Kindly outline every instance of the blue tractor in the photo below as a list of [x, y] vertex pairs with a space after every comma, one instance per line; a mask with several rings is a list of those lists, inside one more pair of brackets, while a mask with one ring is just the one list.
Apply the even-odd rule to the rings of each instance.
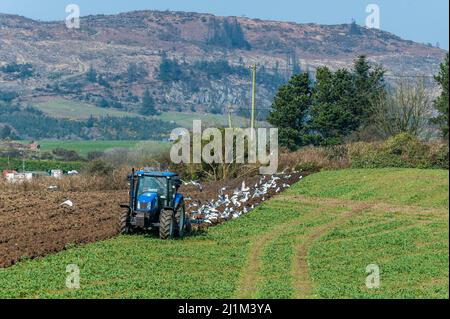
[[177, 192], [182, 183], [179, 177], [176, 173], [145, 170], [136, 171], [133, 169], [132, 173], [128, 177], [130, 188], [128, 205], [120, 205], [125, 209], [121, 216], [120, 223], [120, 230], [122, 234], [130, 234], [138, 230], [159, 230], [159, 237], [165, 240], [183, 236], [190, 231], [191, 226], [186, 214], [184, 199], [183, 195]]

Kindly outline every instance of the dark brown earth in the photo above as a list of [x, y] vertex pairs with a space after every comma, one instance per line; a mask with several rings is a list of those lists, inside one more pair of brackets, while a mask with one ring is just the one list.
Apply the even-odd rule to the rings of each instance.
[[[39, 191], [13, 193], [0, 191], [0, 268], [8, 267], [24, 259], [38, 257], [63, 250], [69, 246], [99, 241], [117, 236], [119, 231], [118, 222], [121, 211], [119, 205], [128, 202], [128, 191], [64, 192], [45, 190]], [[187, 198], [193, 198], [185, 201], [188, 208], [192, 201], [196, 201], [199, 205], [211, 200], [216, 200], [220, 189], [226, 187], [225, 194], [232, 194], [235, 189], [241, 187], [244, 177], [226, 182], [215, 182], [204, 185], [202, 191], [191, 185], [182, 187], [180, 191]], [[290, 179], [283, 179], [282, 182], [291, 185], [299, 180], [300, 174], [293, 174]], [[245, 179], [247, 186], [252, 187], [259, 181], [260, 177], [250, 177]], [[252, 199], [246, 204], [249, 209], [252, 205], [257, 206], [262, 199]], [[201, 222], [196, 229], [204, 229], [212, 225]], [[265, 197], [265, 200], [277, 194], [273, 188]], [[71, 200], [75, 204], [71, 207], [61, 204], [67, 200]], [[216, 224], [226, 221], [219, 219]], [[187, 213], [191, 213], [194, 208], [190, 208]]]
[[[0, 193], [0, 267], [7, 267], [24, 258], [32, 258], [63, 250], [67, 245], [88, 243], [113, 237], [118, 234], [117, 221], [120, 210], [117, 206], [122, 202], [126, 202], [126, 192], [91, 192], [87, 193], [77, 192], [64, 193], [60, 192], [44, 191], [40, 192]], [[61, 206], [61, 203], [69, 199], [74, 203], [74, 207]]]

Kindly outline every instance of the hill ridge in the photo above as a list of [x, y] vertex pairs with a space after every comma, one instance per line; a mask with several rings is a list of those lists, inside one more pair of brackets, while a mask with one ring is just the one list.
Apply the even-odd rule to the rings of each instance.
[[[250, 72], [245, 68], [256, 61], [261, 66], [258, 76], [258, 102], [261, 108], [269, 108], [276, 89], [296, 70], [313, 71], [319, 66], [326, 65], [333, 69], [350, 66], [359, 54], [366, 54], [372, 62], [382, 64], [389, 73], [412, 75], [422, 74], [428, 76], [435, 74], [446, 51], [430, 46], [403, 39], [387, 31], [370, 29], [356, 25], [348, 24], [327, 25], [258, 19], [254, 18], [217, 16], [205, 13], [142, 10], [108, 15], [92, 15], [81, 17], [81, 29], [67, 29], [63, 21], [39, 21], [15, 15], [0, 14], [0, 66], [12, 63], [32, 63], [35, 76], [25, 79], [16, 79], [0, 71], [0, 83], [29, 92], [39, 91], [40, 95], [57, 92], [61, 95], [97, 103], [102, 98], [118, 100], [127, 105], [136, 103], [150, 83], [156, 103], [160, 109], [189, 111], [193, 110], [223, 112], [230, 104], [239, 108], [248, 108], [250, 97]], [[97, 84], [83, 83], [90, 65], [94, 66], [97, 73], [112, 86], [99, 86], [97, 94], [79, 93], [76, 88], [89, 88]], [[162, 80], [160, 65], [164, 59], [176, 61], [180, 66], [172, 65], [172, 75]], [[128, 83], [126, 77], [130, 64], [137, 64], [143, 71], [138, 80]], [[217, 63], [203, 65], [203, 69], [199, 69], [199, 62]], [[63, 83], [68, 79], [73, 83]]]

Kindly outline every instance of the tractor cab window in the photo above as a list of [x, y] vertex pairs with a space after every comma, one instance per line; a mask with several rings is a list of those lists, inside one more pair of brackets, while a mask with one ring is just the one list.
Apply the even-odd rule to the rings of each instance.
[[166, 191], [167, 191], [166, 186], [167, 181], [166, 178], [162, 177], [154, 177], [144, 176], [139, 179], [138, 188], [138, 196], [145, 193], [156, 193], [160, 195], [165, 195]]
[[173, 178], [169, 180], [171, 181], [170, 182], [169, 186], [170, 186], [172, 190], [176, 190], [181, 186], [181, 182], [179, 178]]
[[178, 178], [171, 178], [169, 184], [169, 188], [170, 194], [168, 195], [172, 196], [176, 193], [178, 189], [181, 185], [182, 184], [180, 179]]

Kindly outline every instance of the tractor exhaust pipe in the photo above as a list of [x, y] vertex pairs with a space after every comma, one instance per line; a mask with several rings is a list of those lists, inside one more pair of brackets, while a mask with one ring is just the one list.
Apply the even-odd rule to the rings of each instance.
[[129, 202], [130, 211], [133, 211], [134, 204], [133, 206], [135, 200], [134, 187], [135, 170], [133, 167], [132, 172], [132, 173], [129, 180], [130, 184], [130, 193], [129, 191], [130, 199], [130, 204]]

